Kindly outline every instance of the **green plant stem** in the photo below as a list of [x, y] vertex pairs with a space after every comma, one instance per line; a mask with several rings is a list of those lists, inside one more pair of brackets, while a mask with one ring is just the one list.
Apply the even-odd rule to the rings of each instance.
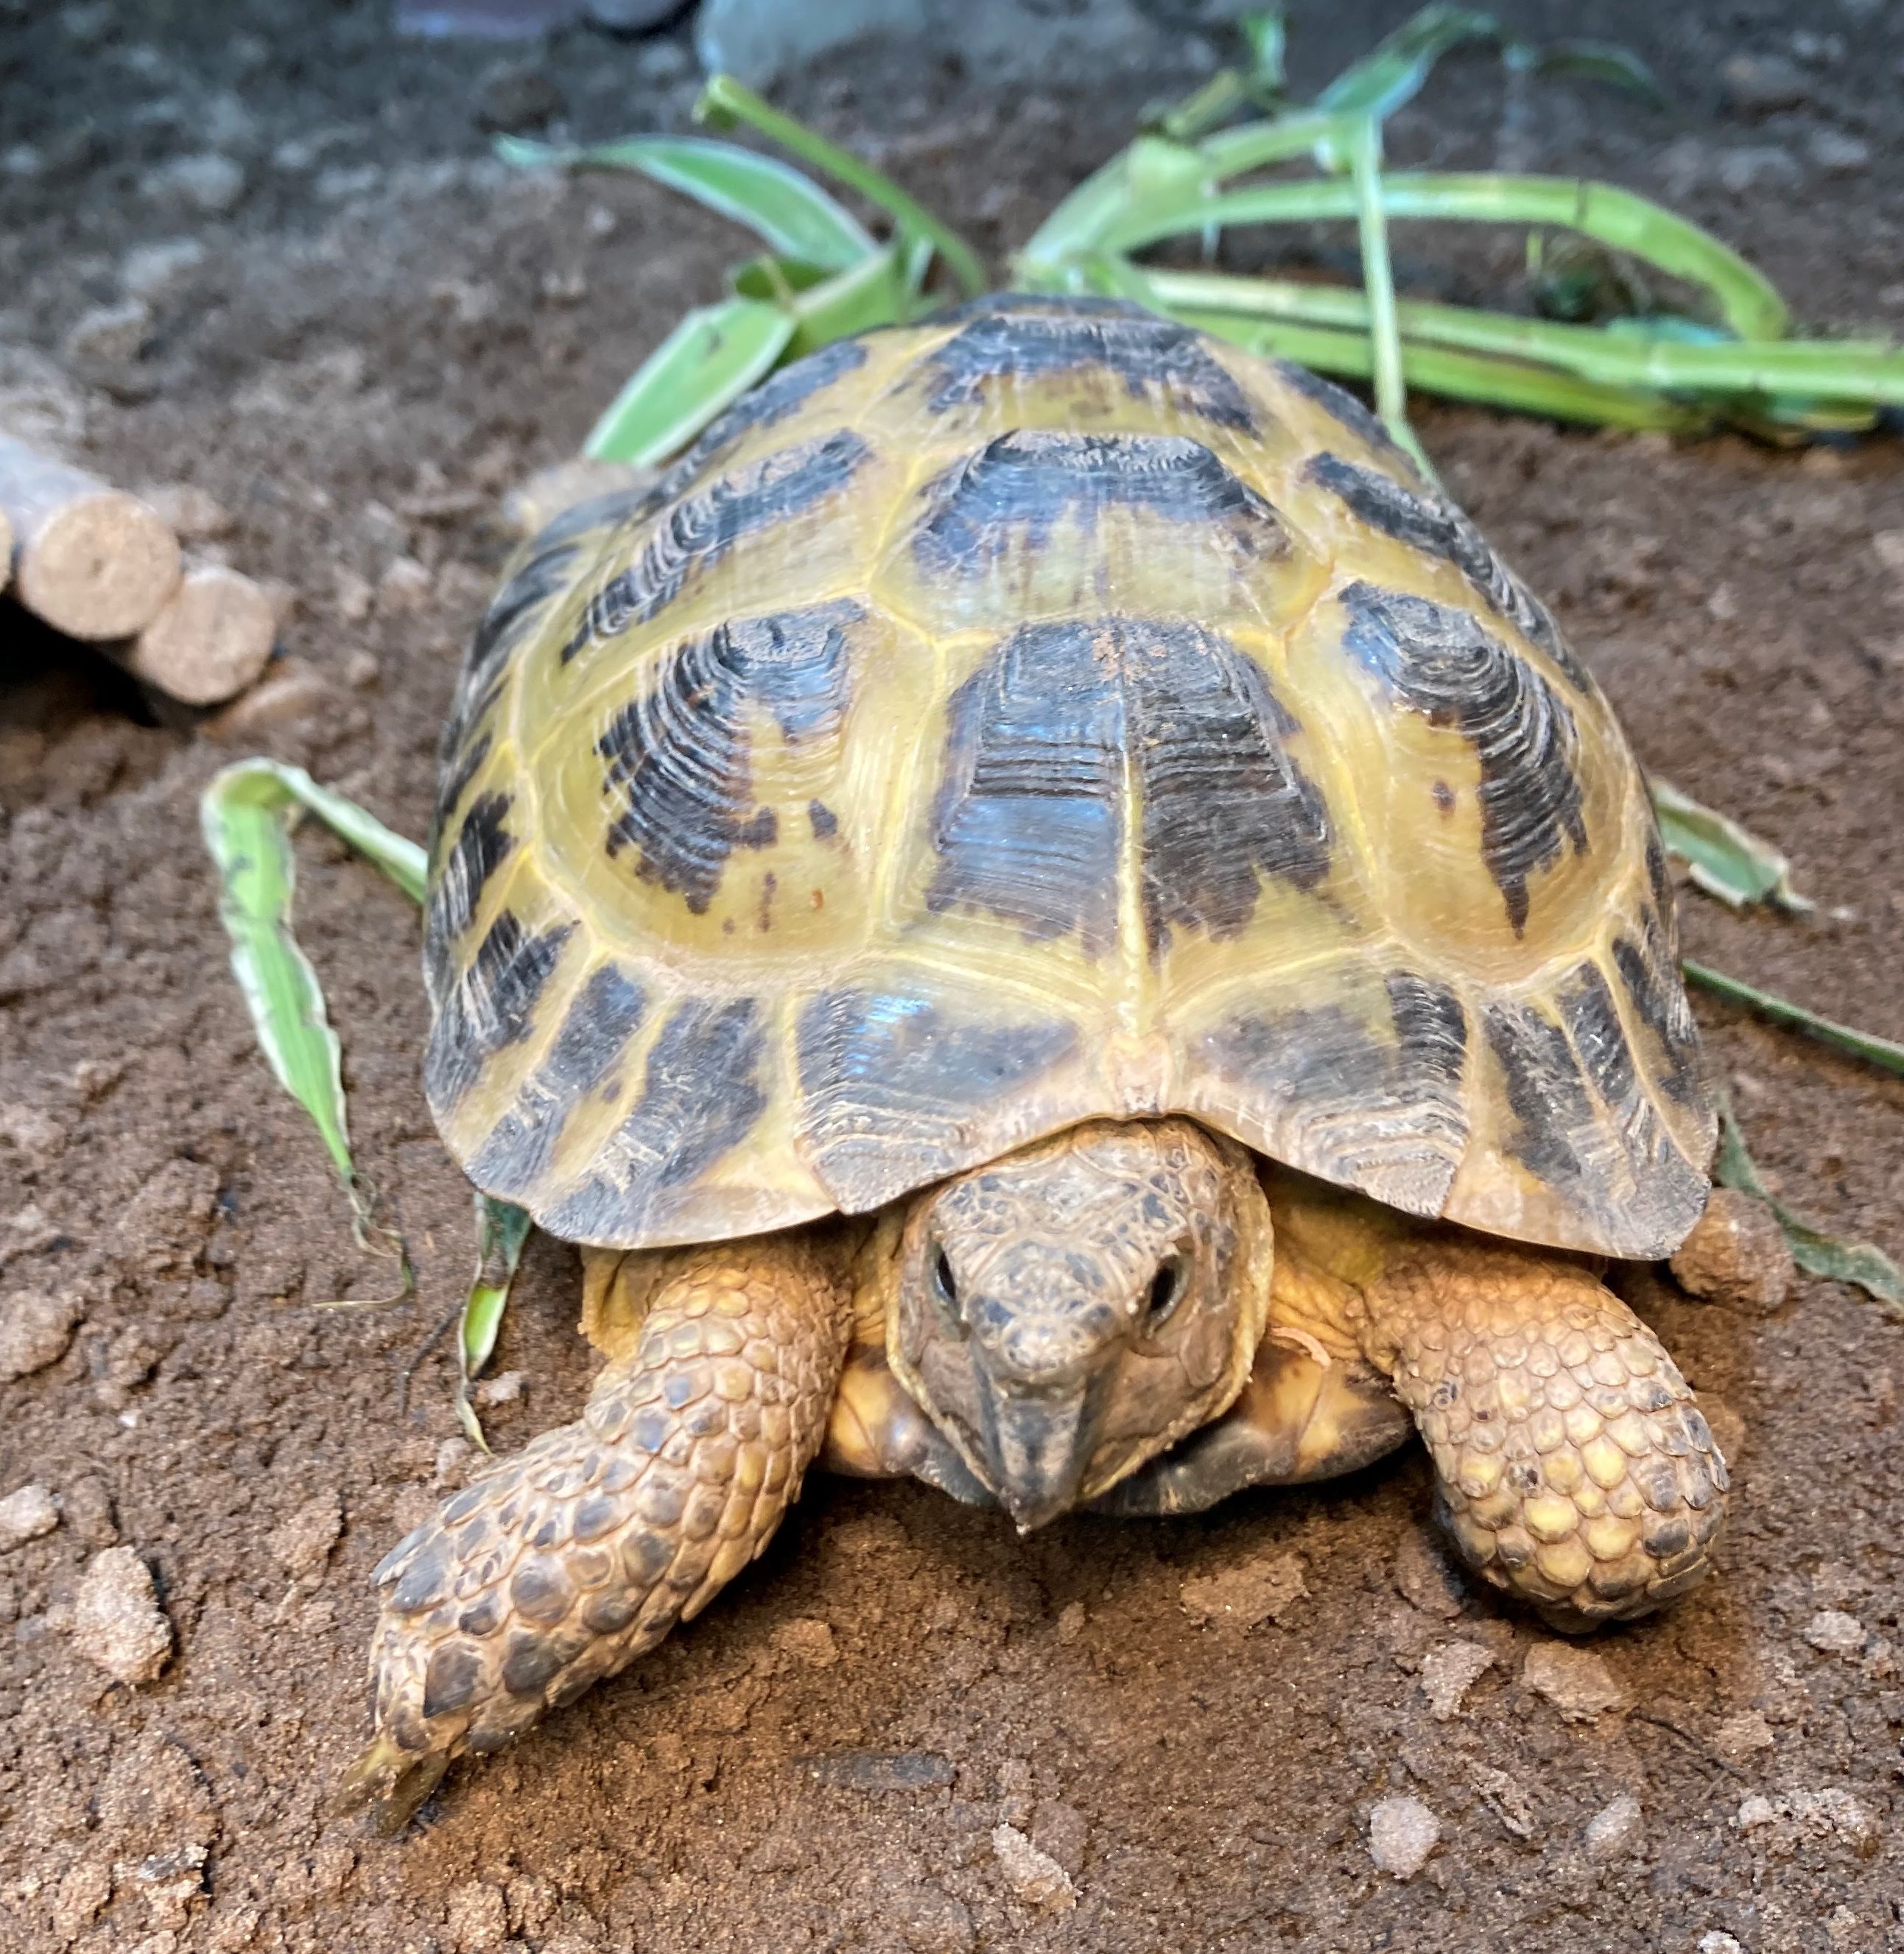
[[[1789, 326], [1789, 312], [1774, 287], [1727, 246], [1663, 207], [1613, 186], [1571, 179], [1503, 175], [1402, 173], [1381, 178], [1381, 203], [1387, 217], [1542, 225], [1572, 229], [1645, 260], [1668, 274], [1701, 287], [1712, 297], [1729, 328], [1745, 339], [1777, 339]], [[1099, 240], [1104, 248], [1126, 251], [1211, 225], [1349, 219], [1357, 215], [1358, 192], [1353, 181], [1325, 178], [1302, 182], [1254, 186], [1207, 198], [1163, 215], [1136, 211], [1108, 224]]]
[[1904, 1075], [1904, 1045], [1824, 1018], [1691, 959], [1683, 959], [1682, 966], [1689, 980], [1714, 994], [1744, 1006], [1778, 1023], [1805, 1032], [1820, 1040], [1890, 1071]]
[[771, 105], [729, 75], [711, 77], [696, 108], [701, 119], [742, 121], [809, 165], [860, 193], [893, 217], [902, 228], [930, 238], [966, 297], [984, 294], [990, 282], [982, 262], [964, 240], [879, 171]]
[[1381, 192], [1379, 126], [1371, 116], [1362, 121], [1349, 139], [1348, 152], [1356, 196], [1356, 213], [1377, 411], [1392, 436], [1412, 457], [1425, 476], [1433, 480], [1434, 471], [1408, 423], [1403, 367], [1396, 314], [1396, 300]]

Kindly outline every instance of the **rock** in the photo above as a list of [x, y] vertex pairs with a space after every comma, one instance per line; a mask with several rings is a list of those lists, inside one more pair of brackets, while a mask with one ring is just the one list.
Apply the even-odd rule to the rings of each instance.
[[526, 1382], [526, 1374], [520, 1370], [512, 1370], [482, 1381], [476, 1387], [476, 1398], [479, 1407], [489, 1410], [514, 1405], [523, 1400]]
[[509, 1939], [506, 1896], [501, 1886], [481, 1881], [471, 1881], [458, 1886], [450, 1894], [445, 1933], [451, 1946], [462, 1954], [486, 1954], [487, 1950], [502, 1948]]
[[1448, 1721], [1460, 1711], [1467, 1691], [1495, 1659], [1491, 1651], [1474, 1642], [1457, 1639], [1428, 1651], [1420, 1660], [1419, 1680], [1431, 1714], [1437, 1720]]
[[976, 1945], [976, 1933], [969, 1910], [963, 1902], [938, 1887], [925, 1883], [898, 1886], [884, 1897], [881, 1908], [912, 1954], [966, 1954]]
[[1802, 180], [1802, 172], [1796, 160], [1785, 149], [1773, 146], [1755, 146], [1730, 149], [1718, 157], [1713, 174], [1722, 187], [1735, 195], [1745, 196], [1760, 188], [1795, 188]]
[[405, 554], [393, 560], [380, 575], [375, 589], [378, 607], [385, 612], [401, 613], [417, 611], [428, 602], [435, 583], [430, 570], [418, 559]]
[[1700, 1220], [1669, 1263], [1673, 1277], [1689, 1293], [1704, 1300], [1761, 1313], [1777, 1309], [1785, 1302], [1796, 1277], [1796, 1263], [1781, 1226], [1767, 1203], [1738, 1189], [1714, 1186]]
[[215, 152], [174, 159], [146, 172], [140, 187], [148, 198], [173, 208], [212, 216], [228, 215], [240, 204], [248, 184], [243, 166], [231, 157]]
[[64, 1945], [76, 1940], [111, 1900], [113, 1887], [113, 1867], [109, 1856], [102, 1855], [74, 1861], [61, 1878], [55, 1893], [50, 1912], [50, 1924]]
[[564, 105], [563, 94], [552, 78], [539, 66], [529, 62], [504, 61], [490, 67], [479, 81], [475, 115], [480, 127], [500, 133], [515, 133], [539, 127], [561, 113]]
[[1434, 1536], [1418, 1525], [1404, 1532], [1397, 1549], [1393, 1575], [1396, 1588], [1410, 1604], [1424, 1613], [1450, 1620], [1462, 1613], [1465, 1592], [1460, 1579]]
[[1862, 174], [1870, 168], [1872, 159], [1871, 147], [1866, 141], [1835, 130], [1822, 130], [1814, 132], [1806, 140], [1805, 150], [1810, 162], [1829, 176], [1849, 176]]
[[1060, 1645], [1069, 1646], [1076, 1642], [1088, 1625], [1088, 1611], [1082, 1602], [1075, 1601], [1068, 1604], [1060, 1611], [1056, 1626], [1057, 1638]]
[[796, 1617], [781, 1624], [772, 1636], [775, 1647], [804, 1667], [816, 1669], [829, 1669], [836, 1664], [840, 1658], [833, 1629], [825, 1620], [811, 1617]]
[[42, 1485], [31, 1484], [19, 1487], [0, 1500], [0, 1553], [10, 1550], [54, 1530], [59, 1524], [60, 1513], [50, 1492]]
[[121, 1682], [134, 1685], [153, 1681], [160, 1673], [172, 1652], [174, 1638], [171, 1624], [159, 1607], [150, 1569], [133, 1547], [120, 1545], [95, 1554], [81, 1580], [73, 1609], [72, 1637], [77, 1650]]
[[10, 1381], [45, 1368], [63, 1356], [83, 1313], [78, 1301], [68, 1293], [49, 1294], [34, 1290], [17, 1290], [0, 1299], [0, 1381]]
[[1636, 1796], [1626, 1792], [1616, 1798], [1594, 1815], [1583, 1830], [1583, 1846], [1588, 1859], [1596, 1864], [1608, 1864], [1632, 1854], [1639, 1846], [1644, 1827], [1642, 1809]]
[[644, 82], [657, 87], [668, 87], [684, 80], [693, 70], [693, 60], [684, 48], [671, 39], [658, 38], [643, 47], [636, 57], [636, 73]]
[[1723, 62], [1719, 75], [1728, 105], [1740, 115], [1755, 118], [1803, 104], [1811, 99], [1813, 86], [1811, 78], [1794, 63], [1780, 56], [1739, 54]]
[[1847, 1846], [1858, 1857], [1871, 1856], [1880, 1844], [1882, 1827], [1878, 1817], [1852, 1793], [1835, 1788], [1802, 1790], [1770, 1796], [1755, 1794], [1742, 1801], [1734, 1821], [1752, 1842], [1776, 1855], [1790, 1854], [1802, 1845], [1837, 1844]]
[[1368, 1844], [1371, 1855], [1378, 1868], [1401, 1880], [1410, 1879], [1421, 1871], [1440, 1839], [1440, 1820], [1423, 1802], [1411, 1796], [1398, 1795], [1380, 1800], [1371, 1813]]
[[1054, 1858], [1036, 1846], [1024, 1833], [1007, 1824], [995, 1826], [991, 1836], [993, 1849], [1005, 1886], [1015, 1898], [1028, 1905], [1051, 1913], [1069, 1912], [1076, 1905], [1076, 1890], [1070, 1875]]
[[308, 1499], [273, 1529], [267, 1540], [267, 1547], [286, 1575], [294, 1582], [321, 1573], [343, 1531], [344, 1520], [340, 1496], [335, 1489], [327, 1489]]
[[658, 29], [684, 10], [684, 0], [588, 0], [583, 14], [588, 24], [611, 34], [640, 35]]
[[1267, 1619], [1286, 1626], [1297, 1603], [1308, 1596], [1300, 1557], [1293, 1553], [1276, 1556], [1260, 1556], [1211, 1576], [1185, 1581], [1180, 1589], [1180, 1604], [1194, 1620], [1249, 1631]]
[[1517, 1839], [1529, 1839], [1534, 1836], [1537, 1828], [1532, 1802], [1521, 1783], [1506, 1772], [1470, 1760], [1467, 1767], [1469, 1779], [1509, 1833]]
[[1845, 1656], [1860, 1654], [1865, 1645], [1867, 1634], [1861, 1621], [1843, 1610], [1829, 1609], [1818, 1612], [1811, 1619], [1804, 1631], [1804, 1639], [1813, 1648], [1822, 1651]]
[[1754, 1752], [1770, 1747], [1775, 1742], [1774, 1734], [1762, 1712], [1755, 1709], [1736, 1713], [1723, 1720], [1713, 1734], [1712, 1747], [1716, 1754], [1729, 1761], [1738, 1763]]
[[174, 482], [141, 491], [142, 499], [156, 510], [182, 542], [190, 543], [215, 540], [231, 536], [236, 526], [231, 514], [209, 492], [194, 485]]
[[120, 1537], [114, 1503], [110, 1492], [102, 1480], [90, 1478], [77, 1481], [68, 1488], [61, 1501], [64, 1521], [73, 1535], [83, 1544], [96, 1548], [117, 1545]]
[[152, 313], [143, 300], [134, 297], [113, 305], [93, 307], [81, 315], [67, 333], [61, 347], [62, 357], [71, 364], [83, 369], [124, 365], [137, 360], [152, 339]]
[[1698, 1954], [1745, 1954], [1745, 1950], [1735, 1937], [1722, 1930], [1713, 1930], [1703, 1934], [1698, 1943]]
[[1081, 1810], [1060, 1800], [1039, 1800], [1030, 1834], [1032, 1842], [1075, 1878], [1082, 1870], [1089, 1835], [1089, 1823]]
[[1560, 1642], [1542, 1641], [1530, 1648], [1523, 1663], [1522, 1685], [1549, 1700], [1568, 1721], [1588, 1721], [1608, 1711], [1625, 1706], [1625, 1694], [1601, 1657], [1592, 1651]]

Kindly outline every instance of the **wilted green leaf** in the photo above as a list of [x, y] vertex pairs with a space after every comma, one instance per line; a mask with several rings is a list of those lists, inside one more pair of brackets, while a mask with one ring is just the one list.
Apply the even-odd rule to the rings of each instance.
[[520, 1261], [533, 1223], [525, 1210], [478, 1192], [475, 1196], [478, 1239], [477, 1264], [460, 1315], [458, 1334], [460, 1375], [455, 1403], [459, 1420], [472, 1442], [486, 1453], [489, 1449], [470, 1397], [470, 1386], [481, 1374], [493, 1352]]
[[1792, 887], [1790, 862], [1782, 853], [1728, 817], [1703, 806], [1664, 779], [1651, 782], [1653, 806], [1667, 850], [1686, 862], [1696, 885], [1736, 907], [1762, 900], [1790, 913], [1807, 913], [1814, 905]]
[[414, 900], [421, 900], [425, 876], [424, 851], [388, 829], [357, 805], [317, 785], [302, 768], [256, 759], [227, 767], [209, 783], [201, 800], [201, 828], [221, 881], [220, 914], [230, 940], [231, 963], [260, 1045], [276, 1077], [313, 1120], [350, 1203], [354, 1234], [360, 1244], [395, 1254], [401, 1265], [404, 1292], [411, 1275], [401, 1245], [374, 1227], [372, 1202], [357, 1172], [350, 1150], [338, 1042], [328, 1019], [322, 989], [290, 926], [296, 876], [291, 832], [301, 811], [313, 812], [350, 845], [369, 858]]
[[788, 306], [776, 300], [737, 296], [715, 304], [692, 309], [627, 383], [587, 436], [584, 452], [595, 458], [645, 467], [664, 460], [687, 445], [718, 414], [771, 370], [793, 337], [798, 321]]
[[1822, 1041], [1893, 1073], [1904, 1073], [1904, 1045], [1840, 1024], [1692, 960], [1683, 959], [1682, 966], [1689, 980], [1714, 994], [1745, 1006], [1774, 1021], [1803, 1031]]
[[1823, 1233], [1799, 1219], [1767, 1192], [1730, 1108], [1722, 1108], [1720, 1146], [1714, 1175], [1720, 1184], [1736, 1188], [1764, 1201], [1779, 1220], [1799, 1267], [1808, 1274], [1857, 1286], [1887, 1306], [1888, 1313], [1904, 1318], [1904, 1271], [1872, 1243], [1846, 1242]]
[[639, 137], [585, 147], [560, 147], [507, 135], [496, 139], [497, 152], [507, 161], [526, 167], [625, 168], [637, 171], [753, 230], [772, 251], [828, 271], [844, 270], [876, 249], [875, 242], [856, 219], [806, 175], [784, 162], [734, 144], [701, 137]]

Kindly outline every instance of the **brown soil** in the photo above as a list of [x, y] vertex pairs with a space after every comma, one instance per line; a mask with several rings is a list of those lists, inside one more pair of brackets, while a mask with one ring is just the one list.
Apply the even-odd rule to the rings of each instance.
[[[12, 626], [0, 685], [0, 1288], [71, 1292], [85, 1319], [62, 1360], [0, 1390], [0, 1491], [42, 1482], [64, 1502], [58, 1529], [0, 1557], [0, 1945], [11, 1949], [1719, 1949], [1899, 1948], [1902, 1330], [1850, 1291], [1812, 1282], [1770, 1318], [1698, 1308], [1662, 1289], [1653, 1315], [1728, 1437], [1739, 1489], [1720, 1576], [1667, 1614], [1596, 1641], [1626, 1707], [1569, 1722], [1522, 1676], [1541, 1630], [1473, 1593], [1441, 1602], [1419, 1564], [1429, 1478], [1412, 1452], [1349, 1481], [1164, 1525], [1073, 1521], [1027, 1541], [919, 1487], [817, 1483], [760, 1566], [692, 1629], [494, 1762], [457, 1772], [410, 1837], [388, 1846], [325, 1814], [327, 1788], [362, 1740], [370, 1567], [440, 1487], [464, 1472], [440, 1347], [399, 1409], [397, 1372], [467, 1273], [469, 1203], [422, 1104], [416, 922], [404, 899], [320, 839], [306, 844], [301, 922], [344, 1037], [358, 1145], [416, 1252], [420, 1301], [394, 1309], [320, 1308], [388, 1273], [357, 1260], [321, 1149], [260, 1063], [224, 960], [193, 796], [231, 748], [153, 718], [110, 670]], [[734, 234], [637, 182], [542, 185], [489, 165], [470, 111], [486, 51], [394, 46], [377, 7], [152, 0], [93, 43], [49, 8], [6, 9], [0, 49], [11, 141], [39, 146], [43, 174], [0, 177], [0, 342], [53, 350], [138, 240], [197, 228], [209, 253], [135, 372], [84, 375], [83, 454], [117, 480], [198, 482], [234, 514], [234, 560], [297, 592], [284, 641], [308, 678], [234, 740], [300, 759], [411, 834], [425, 825], [438, 715], [505, 540], [492, 517], [498, 488], [572, 449], [596, 407], [687, 303], [715, 294]], [[1893, 441], [1807, 455], [1595, 436], [1469, 411], [1425, 408], [1419, 426], [1461, 498], [1566, 619], [1653, 767], [1778, 840], [1821, 904], [1805, 922], [1682, 905], [1696, 953], [1896, 1037], [1904, 925], [1896, 837], [1904, 828], [1904, 476]], [[1667, 194], [1749, 251], [1821, 323], [1899, 322], [1904, 24], [1882, 6], [1607, 5], [1518, 10], [1546, 30], [1624, 38], [1669, 77], [1684, 112], [1657, 116], [1585, 83], [1544, 85], [1514, 143], [1523, 162]], [[869, 62], [800, 97], [997, 247], [1121, 137], [1142, 83], [999, 104], [955, 74], [903, 86]], [[1710, 1046], [1767, 1170], [1800, 1211], [1904, 1255], [1904, 1083], [1704, 1005]], [[587, 1378], [571, 1251], [536, 1244], [495, 1367], [529, 1381], [489, 1422], [503, 1447], [573, 1412]], [[156, 1685], [107, 1687], [68, 1632], [82, 1566], [116, 1538], [150, 1560], [179, 1651]], [[1504, 126], [1495, 71], [1465, 61], [1395, 129], [1396, 153], [1453, 168], [1494, 162]], [[577, 34], [548, 59], [582, 134], [678, 119], [683, 98], [636, 80], [631, 51]], [[228, 222], [157, 215], [140, 184], [152, 164], [218, 142], [248, 160], [253, 187]], [[1714, 76], [1730, 53], [1790, 53], [1800, 33], [1805, 100], [1755, 126], [1723, 109]], [[1074, 1876], [1076, 1910], [1045, 1915], [1013, 1896], [991, 1836], [1003, 1820], [1024, 1828]], [[1192, 1619], [1185, 1585], [1293, 1554], [1301, 1569], [1258, 1568], [1277, 1613], [1247, 1633]], [[1438, 1815], [1440, 1847], [1411, 1881], [1375, 1869], [1369, 1811], [1400, 1793]], [[1405, 9], [1337, 8], [1294, 37], [1304, 77], [1325, 74]], [[1417, 1676], [1425, 1654], [1459, 1638], [1494, 1657], [1455, 1715], [1437, 1720]], [[1601, 1863], [1582, 1828], [1624, 1792], [1642, 1807], [1638, 1833]], [[1807, 143], [1825, 128], [1864, 137], [1874, 165], [1830, 177]], [[1773, 155], [1749, 196], [1723, 189], [1712, 165], [1741, 148]], [[1805, 1638], [1820, 1610], [1856, 1617], [1862, 1648], [1826, 1653]], [[1507, 247], [1463, 258], [1459, 290], [1512, 267]], [[1403, 275], [1428, 289], [1437, 240], [1408, 237]], [[272, 151], [316, 136], [328, 146], [301, 168]]]

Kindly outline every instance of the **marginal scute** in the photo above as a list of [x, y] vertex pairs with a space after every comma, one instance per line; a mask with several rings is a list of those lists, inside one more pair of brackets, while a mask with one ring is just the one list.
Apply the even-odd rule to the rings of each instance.
[[424, 951], [433, 1016], [424, 1082], [448, 1142], [478, 1183], [567, 1238], [625, 1248], [718, 1239], [869, 1208], [1082, 1120], [1187, 1114], [1248, 1145], [1402, 1208], [1550, 1245], [1622, 1255], [1664, 1252], [1697, 1218], [1714, 1125], [1676, 955], [1670, 882], [1637, 765], [1545, 612], [1349, 395], [1117, 300], [994, 299], [836, 346], [776, 375], [726, 413], [656, 485], [570, 511], [523, 552], [471, 648], [443, 744]]

